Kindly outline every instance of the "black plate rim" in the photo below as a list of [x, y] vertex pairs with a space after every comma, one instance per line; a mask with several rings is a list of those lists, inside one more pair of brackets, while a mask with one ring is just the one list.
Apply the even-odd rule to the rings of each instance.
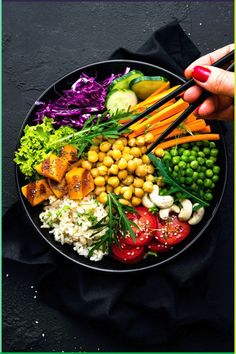
[[[188, 250], [203, 234], [209, 226], [213, 220], [220, 206], [224, 194], [227, 181], [228, 171], [228, 166], [227, 161], [228, 161], [226, 148], [224, 138], [222, 131], [221, 126], [219, 122], [217, 122], [223, 148], [225, 163], [225, 171], [224, 180], [222, 185], [222, 189], [219, 200], [217, 201], [209, 219], [199, 233], [182, 249], [173, 255], [157, 263], [150, 265], [145, 266], [135, 269], [114, 269], [102, 268], [96, 267], [96, 262], [91, 262], [91, 265], [82, 262], [71, 257], [59, 249], [46, 238], [41, 231], [34, 222], [30, 215], [26, 206], [25, 201], [22, 196], [21, 189], [19, 182], [18, 174], [20, 173], [17, 165], [15, 165], [15, 179], [17, 187], [18, 194], [22, 205], [27, 217], [30, 221], [34, 228], [37, 232], [49, 245], [51, 247], [62, 256], [73, 262], [80, 266], [84, 267], [90, 270], [108, 273], [128, 273], [149, 271], [161, 266], [172, 261], [181, 254]], [[146, 65], [165, 72], [179, 80], [185, 82], [184, 78], [180, 76], [175, 74], [168, 70], [159, 66], [149, 63], [141, 61], [117, 59], [113, 60], [107, 60], [89, 64], [78, 68], [66, 74], [51, 85], [42, 93], [36, 101], [40, 101], [41, 97], [43, 97], [48, 91], [56, 86], [60, 82], [69, 76], [77, 72], [88, 68], [92, 66], [111, 63], [111, 62], [115, 63], [119, 62], [126, 63], [130, 63]], [[16, 150], [18, 149], [19, 143], [20, 138], [23, 132], [23, 130], [32, 112], [35, 108], [35, 102], [31, 107], [26, 116], [22, 124], [19, 132], [17, 141]]]

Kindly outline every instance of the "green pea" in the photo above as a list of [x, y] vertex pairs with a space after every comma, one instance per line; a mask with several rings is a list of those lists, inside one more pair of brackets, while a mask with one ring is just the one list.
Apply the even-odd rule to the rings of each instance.
[[215, 183], [212, 183], [211, 188], [212, 189], [216, 188], [215, 187]]
[[173, 164], [175, 165], [179, 163], [180, 161], [180, 156], [174, 156], [172, 159]]
[[209, 145], [209, 141], [207, 140], [203, 140], [203, 146], [208, 147]]
[[214, 164], [217, 160], [217, 158], [213, 156], [211, 156], [208, 158], [213, 161]]
[[213, 171], [211, 169], [207, 169], [205, 173], [206, 177], [211, 178], [213, 175]]
[[190, 150], [185, 150], [183, 153], [183, 155], [188, 156], [192, 153], [191, 152]]
[[182, 147], [185, 149], [188, 149], [189, 148], [189, 144], [188, 143], [184, 143], [183, 145], [182, 143]]
[[192, 188], [190, 189], [196, 192], [198, 191], [198, 185], [195, 183], [193, 183], [190, 188]]
[[200, 150], [198, 146], [194, 146], [192, 149], [193, 151], [198, 152], [200, 151], [198, 150]]
[[201, 179], [205, 179], [205, 174], [202, 172], [201, 171], [198, 175], [199, 178]]
[[185, 182], [185, 178], [186, 177], [183, 176], [179, 177], [179, 180], [180, 184], [184, 184]]
[[191, 177], [193, 174], [193, 169], [189, 168], [187, 168], [186, 171], [186, 176]]
[[200, 165], [203, 165], [205, 161], [203, 157], [199, 157], [198, 156], [197, 161]]
[[206, 166], [209, 167], [213, 167], [214, 163], [211, 159], [207, 159], [205, 162]]
[[[178, 165], [180, 167], [178, 168], [185, 169], [187, 165], [185, 161], [180, 161]], [[181, 157], [181, 159], [182, 159], [182, 158]]]
[[201, 171], [204, 172], [208, 169], [204, 166], [201, 166]]
[[209, 141], [209, 147], [211, 148], [215, 148], [216, 146], [215, 142], [211, 141], [210, 143]]
[[198, 168], [198, 161], [196, 160], [193, 161], [192, 160], [190, 164], [191, 168], [195, 169], [194, 170]]
[[191, 156], [195, 156], [196, 158], [197, 154], [197, 151], [193, 150], [191, 152]]
[[170, 152], [171, 156], [177, 156], [178, 154], [178, 153], [177, 149], [171, 149]]
[[187, 185], [191, 185], [192, 183], [193, 182], [191, 177], [186, 177], [185, 180], [185, 182]]
[[196, 181], [198, 179], [199, 175], [200, 174], [196, 171], [194, 171], [192, 177], [193, 181]]
[[207, 188], [211, 188], [212, 182], [211, 180], [207, 178], [207, 179], [204, 180], [204, 186]]
[[199, 157], [203, 157], [204, 159], [205, 155], [203, 151], [200, 151], [197, 153]]
[[202, 147], [203, 143], [201, 141], [197, 141], [199, 142], [196, 142], [196, 146], [198, 147]]
[[181, 176], [185, 176], [185, 171], [186, 170], [182, 169], [179, 171], [179, 175]]
[[203, 190], [199, 190], [200, 197], [203, 198], [205, 193], [204, 192]]
[[199, 180], [198, 178], [196, 182], [198, 186], [203, 186], [203, 182], [204, 183], [202, 179], [199, 178]]
[[196, 156], [191, 155], [190, 154], [189, 159], [190, 162], [196, 160]]
[[210, 150], [210, 155], [214, 157], [216, 157], [217, 156], [219, 152], [218, 149], [214, 148]]
[[171, 161], [171, 159], [172, 159], [170, 154], [166, 155], [164, 155], [163, 160], [167, 161]]
[[180, 147], [179, 150], [179, 155], [182, 155], [185, 150], [184, 148]]
[[206, 193], [204, 197], [204, 198], [206, 201], [210, 201], [214, 198], [213, 197], [212, 193], [208, 192], [210, 193]]
[[181, 160], [185, 162], [188, 162], [189, 160], [188, 156], [183, 154], [181, 157]]
[[175, 171], [173, 171], [172, 174], [173, 177], [176, 178], [178, 177], [178, 173]]
[[210, 153], [210, 148], [206, 147], [204, 149], [203, 147], [203, 152], [205, 155], [209, 155]]
[[214, 183], [218, 182], [219, 178], [219, 176], [217, 175], [213, 175], [212, 180]]
[[174, 166], [174, 171], [178, 172], [179, 170], [179, 166], [177, 165]]
[[216, 166], [213, 167], [213, 173], [215, 174], [219, 174], [220, 172], [220, 167], [216, 165]]

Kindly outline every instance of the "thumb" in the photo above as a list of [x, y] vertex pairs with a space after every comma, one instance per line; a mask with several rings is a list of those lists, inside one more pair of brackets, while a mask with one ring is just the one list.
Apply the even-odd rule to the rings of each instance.
[[210, 92], [217, 95], [223, 95], [231, 97], [235, 96], [234, 95], [234, 73], [229, 72], [222, 69], [217, 68], [210, 66], [195, 66], [192, 71], [192, 76], [198, 85]]

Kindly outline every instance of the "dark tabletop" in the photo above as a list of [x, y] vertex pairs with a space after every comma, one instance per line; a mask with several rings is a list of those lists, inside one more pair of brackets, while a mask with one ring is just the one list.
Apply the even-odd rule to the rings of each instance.
[[[10, 1], [3, 3], [3, 213], [18, 199], [15, 184], [13, 158], [18, 133], [26, 113], [39, 95], [52, 83], [69, 72], [86, 64], [107, 59], [116, 48], [123, 47], [134, 51], [142, 45], [156, 29], [177, 17], [182, 27], [203, 54], [227, 44], [233, 41], [233, 1], [215, 2], [202, 1], [150, 2], [133, 1], [127, 2], [110, 1], [102, 2], [66, 2], [42, 1], [18, 2]], [[41, 273], [36, 268], [32, 279], [26, 272], [24, 266], [16, 267], [10, 262], [5, 262], [3, 272], [3, 351], [85, 351], [146, 350], [146, 348], [123, 348], [119, 340], [114, 346], [104, 330], [94, 328], [92, 323], [83, 321], [79, 324], [48, 307], [38, 299], [35, 284]], [[219, 312], [228, 319], [228, 313], [232, 308], [229, 298], [229, 292], [233, 293], [232, 269], [225, 273], [221, 270], [224, 261], [231, 268], [233, 259], [220, 259], [222, 251], [227, 255], [227, 244], [222, 245], [217, 244], [214, 261], [211, 266], [211, 277], [208, 282], [218, 282], [220, 296], [216, 299], [212, 293], [212, 301], [219, 301]], [[232, 123], [228, 123], [226, 137], [229, 160], [229, 176], [227, 188], [222, 204], [223, 209], [229, 203], [233, 206], [232, 186], [233, 182], [233, 134]], [[211, 351], [212, 337], [203, 349], [193, 334], [192, 340], [193, 346], [188, 343], [162, 348], [151, 348], [155, 351], [196, 350]], [[224, 351], [233, 350], [229, 339], [219, 350]], [[229, 218], [229, 226], [232, 225], [232, 214]]]

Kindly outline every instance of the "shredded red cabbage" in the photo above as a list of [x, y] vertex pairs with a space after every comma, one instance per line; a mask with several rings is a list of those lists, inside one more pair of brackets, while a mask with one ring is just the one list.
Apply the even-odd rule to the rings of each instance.
[[85, 121], [90, 118], [92, 114], [97, 115], [103, 113], [105, 110], [105, 101], [108, 87], [113, 80], [129, 72], [130, 68], [126, 68], [125, 73], [116, 74], [112, 74], [102, 82], [98, 82], [95, 77], [90, 77], [85, 74], [81, 74], [80, 78], [73, 84], [70, 90], [65, 90], [60, 98], [53, 101], [49, 101], [48, 103], [40, 102], [35, 102], [40, 108], [36, 113], [36, 123], [40, 125], [44, 116], [54, 119], [54, 124], [58, 126], [67, 125], [78, 129], [82, 128]]

